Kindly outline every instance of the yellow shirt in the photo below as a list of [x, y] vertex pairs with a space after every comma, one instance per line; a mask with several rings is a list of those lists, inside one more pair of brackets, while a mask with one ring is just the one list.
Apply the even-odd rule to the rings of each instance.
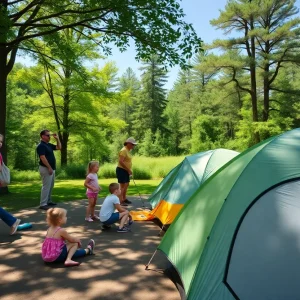
[[[121, 156], [125, 158], [123, 162], [128, 169], [131, 170], [132, 168], [132, 157], [129, 150], [125, 147], [123, 147], [119, 153], [119, 159]], [[118, 167], [125, 169], [124, 168], [124, 167], [120, 165], [120, 162], [118, 162]]]

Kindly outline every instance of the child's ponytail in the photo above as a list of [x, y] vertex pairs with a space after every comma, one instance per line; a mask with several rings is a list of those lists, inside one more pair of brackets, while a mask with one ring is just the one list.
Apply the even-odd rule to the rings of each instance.
[[92, 170], [95, 165], [99, 165], [99, 161], [93, 160], [94, 161], [90, 161], [88, 164], [87, 168], [87, 172], [86, 176], [87, 175], [90, 173], [92, 173]]
[[66, 216], [67, 211], [65, 209], [61, 208], [51, 208], [47, 210], [47, 216], [46, 220], [49, 226], [55, 226], [59, 225], [61, 219], [65, 216]]

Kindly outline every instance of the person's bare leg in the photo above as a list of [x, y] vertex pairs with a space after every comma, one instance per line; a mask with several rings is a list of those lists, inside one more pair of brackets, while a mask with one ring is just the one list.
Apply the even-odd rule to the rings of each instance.
[[127, 192], [129, 184], [130, 183], [126, 183], [124, 191], [124, 202], [126, 200], [127, 196]]
[[120, 185], [121, 191], [121, 195], [120, 202], [123, 203], [125, 201], [126, 197], [126, 195], [129, 183], [121, 183]]
[[[78, 243], [68, 243], [67, 246], [67, 250], [68, 254], [66, 259], [64, 263], [66, 265], [70, 265], [74, 264], [75, 265], [79, 265], [79, 263], [75, 261], [72, 260], [72, 258], [78, 248]], [[90, 252], [91, 251], [87, 248], [83, 250], [86, 252], [84, 253], [89, 254]]]
[[78, 244], [76, 243], [68, 243], [67, 246], [67, 250], [68, 254], [66, 260], [65, 259], [65, 264], [69, 264], [76, 263], [76, 262], [72, 260], [72, 257], [78, 248]]
[[95, 197], [91, 207], [91, 218], [95, 220], [99, 220], [99, 217], [95, 215], [95, 208], [97, 201], [97, 197]]
[[90, 218], [92, 207], [94, 200], [93, 198], [88, 198], [88, 205], [86, 211], [86, 219]]
[[90, 213], [91, 217], [94, 217], [95, 215], [95, 210], [96, 200], [94, 197], [93, 200], [91, 204], [91, 208]]
[[125, 212], [123, 212], [119, 214], [120, 221], [119, 226], [120, 229], [122, 229], [127, 221], [128, 219], [129, 212], [127, 211]]

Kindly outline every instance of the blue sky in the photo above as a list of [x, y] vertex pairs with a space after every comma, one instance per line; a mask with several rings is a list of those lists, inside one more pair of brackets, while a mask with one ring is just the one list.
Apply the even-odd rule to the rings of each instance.
[[[181, 5], [186, 15], [185, 19], [187, 23], [192, 23], [199, 37], [206, 43], [212, 42], [213, 40], [222, 36], [222, 31], [217, 30], [210, 25], [210, 20], [219, 17], [219, 11], [224, 9], [226, 4], [227, 0], [212, 0], [208, 1], [192, 0], [182, 0]], [[119, 70], [119, 77], [125, 72], [128, 67], [131, 67], [138, 76], [140, 75], [140, 71], [138, 70], [141, 64], [135, 60], [135, 50], [132, 42], [132, 46], [125, 52], [121, 53], [117, 48], [113, 48], [112, 56], [107, 58], [105, 61], [102, 60], [97, 63], [101, 66], [108, 61], [114, 61]], [[178, 67], [174, 67], [168, 74], [168, 82], [164, 88], [171, 89], [177, 77], [179, 69]], [[19, 58], [16, 60], [26, 64], [31, 64], [28, 59]], [[300, 7], [300, 0], [296, 0], [296, 6]]]
[[[219, 17], [219, 10], [224, 8], [226, 4], [227, 0], [213, 0], [205, 2], [205, 4], [198, 0], [184, 0], [180, 3], [186, 15], [185, 21], [193, 24], [194, 28], [199, 36], [205, 43], [209, 43], [222, 35], [222, 32], [214, 29], [210, 24], [210, 20]], [[122, 53], [116, 48], [113, 49], [113, 55], [107, 59], [115, 62], [119, 70], [119, 75], [121, 75], [125, 72], [128, 67], [131, 67], [138, 76], [140, 75], [140, 71], [138, 70], [141, 64], [135, 60], [135, 50], [133, 46], [127, 51]], [[178, 67], [173, 67], [168, 74], [168, 81], [165, 87], [167, 89], [171, 89], [177, 77], [179, 69]]]

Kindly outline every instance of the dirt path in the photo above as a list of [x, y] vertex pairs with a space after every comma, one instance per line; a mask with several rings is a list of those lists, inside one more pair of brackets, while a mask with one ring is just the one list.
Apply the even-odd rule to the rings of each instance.
[[[0, 221], [0, 277], [0, 294], [1, 300], [36, 299], [40, 300], [53, 299], [63, 300], [68, 299], [102, 299], [119, 300], [123, 299], [134, 300], [179, 300], [180, 296], [174, 284], [162, 272], [162, 268], [167, 264], [163, 256], [157, 255], [151, 265], [151, 270], [145, 271], [145, 266], [162, 238], [157, 235], [161, 228], [151, 222], [135, 222], [132, 227], [132, 232], [126, 233], [118, 233], [113, 228], [107, 231], [101, 231], [99, 223], [84, 223], [85, 201], [66, 202], [59, 206], [68, 209], [68, 222], [66, 227], [70, 233], [75, 234], [82, 239], [84, 246], [91, 237], [96, 241], [95, 254], [81, 259], [82, 263], [79, 267], [66, 268], [59, 264], [54, 266], [45, 265], [41, 259], [40, 252], [41, 245], [46, 230], [45, 213], [35, 208], [20, 211], [14, 215], [21, 218], [23, 222], [29, 222], [33, 223], [33, 228], [27, 231], [21, 231], [12, 237], [8, 235], [9, 228]], [[131, 197], [133, 204], [130, 209], [138, 208], [142, 204], [137, 198]], [[99, 204], [97, 210], [101, 209]], [[102, 203], [103, 199], [98, 202]]]

